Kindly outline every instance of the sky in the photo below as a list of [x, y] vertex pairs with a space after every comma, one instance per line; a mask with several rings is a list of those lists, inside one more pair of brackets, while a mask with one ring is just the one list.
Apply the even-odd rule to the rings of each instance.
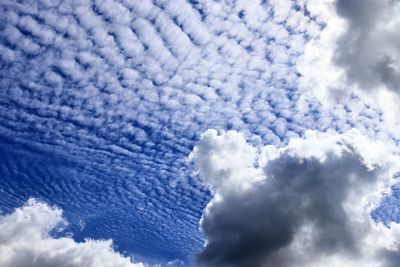
[[340, 266], [395, 267], [400, 259], [400, 188], [398, 181], [400, 170], [400, 107], [400, 50], [399, 46], [400, 4], [397, 0], [30, 0], [7, 1], [0, 2], [0, 267], [174, 267], [243, 267]]

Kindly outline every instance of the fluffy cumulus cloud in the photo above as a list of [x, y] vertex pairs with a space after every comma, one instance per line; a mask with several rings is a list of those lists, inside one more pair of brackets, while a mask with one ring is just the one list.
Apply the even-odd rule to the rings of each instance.
[[340, 135], [328, 133], [308, 132], [303, 138], [291, 140], [287, 146], [279, 148], [271, 145], [256, 148], [247, 142], [243, 134], [233, 131], [219, 133], [214, 130], [209, 130], [203, 134], [190, 156], [198, 169], [200, 177], [211, 186], [215, 195], [206, 208], [201, 221], [201, 228], [206, 240], [204, 249], [196, 258], [199, 266], [237, 267], [322, 266], [332, 267], [347, 266], [367, 266], [382, 267], [397, 266], [400, 255], [400, 249], [397, 243], [400, 237], [400, 226], [392, 223], [390, 228], [373, 221], [369, 213], [378, 206], [383, 195], [388, 194], [394, 182], [393, 175], [399, 166], [398, 161], [391, 151], [381, 144], [371, 142], [356, 130]]
[[[309, 88], [313, 85], [317, 94], [324, 94], [318, 91], [325, 91], [330, 96], [339, 96], [345, 92], [373, 94], [377, 91], [387, 91], [398, 95], [400, 91], [399, 83], [400, 79], [400, 72], [399, 68], [400, 58], [398, 31], [400, 24], [400, 5], [398, 1], [386, 0], [381, 1], [377, 0], [327, 0], [323, 1], [308, 1], [308, 6], [312, 13], [324, 22], [326, 26], [318, 38], [309, 43], [305, 53], [306, 63], [300, 65], [300, 71], [307, 76], [306, 80], [317, 80], [316, 84], [306, 83], [305, 87]], [[319, 69], [323, 72], [322, 77], [317, 77], [308, 71]], [[311, 63], [317, 63], [314, 67]]]
[[62, 211], [58, 208], [49, 206], [45, 203], [39, 202], [34, 199], [29, 199], [27, 203], [22, 207], [17, 209], [11, 214], [5, 215], [0, 218], [0, 266], [3, 267], [144, 267], [143, 263], [133, 263], [129, 257], [125, 257], [113, 250], [111, 240], [87, 240], [84, 242], [78, 243], [69, 237], [52, 238], [50, 233], [66, 223], [62, 216]]
[[[310, 0], [305, 2], [308, 12], [324, 25], [317, 38], [311, 38], [306, 45], [304, 52], [297, 61], [297, 68], [301, 76], [298, 80], [298, 88], [303, 92], [302, 97], [307, 99], [313, 96], [317, 97], [324, 108], [329, 109], [344, 105], [351, 110], [359, 110], [361, 102], [381, 113], [379, 127], [387, 135], [397, 139], [399, 128], [398, 114], [399, 110], [398, 103], [400, 94], [398, 85], [400, 80], [399, 63], [398, 35], [400, 8], [398, 1], [384, 0], [385, 1], [371, 0], [362, 1], [356, 0], [330, 0], [316, 1]], [[365, 133], [358, 125], [354, 127]]]
[[358, 83], [362, 90], [369, 90], [382, 86], [400, 94], [400, 71], [399, 67], [400, 61], [400, 55], [398, 30], [400, 25], [400, 5], [398, 1], [388, 0], [379, 1], [377, 0], [352, 0], [348, 1], [344, 0], [337, 0], [335, 5], [337, 14], [346, 20], [347, 24], [346, 32], [337, 40], [337, 44], [335, 52], [335, 62], [340, 66], [344, 67], [349, 81]]

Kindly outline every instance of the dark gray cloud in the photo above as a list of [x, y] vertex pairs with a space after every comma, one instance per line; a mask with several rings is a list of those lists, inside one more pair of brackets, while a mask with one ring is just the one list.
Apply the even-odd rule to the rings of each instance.
[[[198, 265], [210, 267], [252, 267], [321, 266], [390, 266], [400, 255], [398, 250], [382, 248], [368, 245], [367, 239], [374, 235], [374, 227], [383, 227], [372, 224], [369, 213], [361, 215], [357, 210], [369, 202], [361, 203], [360, 199], [370, 198], [369, 194], [378, 188], [382, 177], [388, 175], [382, 166], [368, 164], [361, 151], [343, 139], [337, 143], [332, 142], [322, 149], [324, 140], [320, 143], [302, 143], [312, 149], [321, 150], [322, 154], [313, 152], [302, 155], [295, 151], [294, 147], [284, 150], [275, 158], [268, 160], [263, 169], [265, 179], [255, 181], [249, 189], [239, 190], [216, 188], [214, 200], [208, 205], [201, 222], [201, 227], [207, 241], [204, 249], [196, 258]], [[226, 138], [231, 140], [224, 143], [232, 148], [234, 143], [239, 144], [240, 137], [224, 136], [210, 138], [210, 134], [206, 134], [195, 150], [193, 157], [199, 168], [200, 174], [225, 176], [227, 185], [236, 174], [226, 175], [230, 169], [220, 162], [228, 161], [235, 162], [227, 157], [221, 157], [224, 153], [216, 154], [216, 150], [224, 150], [220, 141]], [[204, 158], [198, 154], [206, 151], [206, 155], [217, 155], [221, 158], [209, 158], [217, 165], [222, 166], [226, 173], [218, 172], [218, 167], [209, 165], [204, 172]], [[238, 187], [245, 182], [238, 180]], [[213, 177], [205, 178], [212, 183]], [[219, 182], [220, 187], [224, 187], [223, 183]], [[314, 149], [312, 145], [320, 146]]]
[[[302, 225], [310, 223], [314, 225], [314, 232], [311, 238], [313, 253], [331, 254], [346, 250], [352, 253], [357, 252], [357, 241], [353, 235], [350, 223], [342, 206], [348, 193], [353, 187], [357, 187], [374, 182], [377, 176], [375, 172], [369, 172], [356, 155], [350, 153], [340, 157], [332, 155], [328, 156], [327, 163], [322, 163], [316, 158], [299, 161], [298, 158], [286, 155], [269, 163], [266, 167], [271, 179], [261, 183], [242, 195], [229, 195], [222, 204], [212, 206], [209, 210], [208, 216], [204, 217], [202, 228], [209, 242], [205, 249], [198, 258], [202, 266], [245, 266], [249, 267], [266, 266], [290, 266], [286, 261], [287, 254], [280, 252], [291, 244]], [[351, 175], [355, 178], [352, 182]]]
[[348, 80], [359, 85], [362, 90], [371, 90], [380, 86], [383, 86], [399, 94], [400, 71], [399, 68], [400, 53], [398, 31], [400, 24], [400, 7], [398, 1], [388, 0], [381, 1], [377, 0], [337, 0], [335, 5], [338, 15], [347, 21], [348, 27], [344, 34], [336, 41], [335, 62], [340, 66], [345, 68]]
[[395, 267], [399, 266], [400, 258], [400, 254], [398, 251], [400, 251], [400, 248], [397, 248], [397, 253], [396, 251], [384, 250], [381, 251], [381, 256], [385, 261], [385, 267]]

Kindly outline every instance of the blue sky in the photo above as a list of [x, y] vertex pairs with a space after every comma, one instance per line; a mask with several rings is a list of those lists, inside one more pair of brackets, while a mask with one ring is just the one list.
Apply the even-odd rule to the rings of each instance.
[[[349, 5], [342, 1], [203, 1], [177, 0], [23, 1], [1, 1], [0, 6], [0, 211], [4, 217], [23, 205], [31, 198], [61, 208], [68, 225], [61, 231], [52, 233], [54, 237], [69, 236], [78, 243], [88, 238], [97, 240], [112, 239], [116, 251], [137, 261], [152, 264], [193, 266], [192, 259], [202, 250], [205, 239], [199, 222], [215, 193], [212, 180], [206, 179], [202, 165], [187, 159], [207, 129], [223, 131], [233, 130], [244, 134], [249, 145], [260, 151], [264, 145], [272, 145], [279, 149], [288, 145], [289, 140], [304, 137], [307, 130], [343, 134], [355, 127], [362, 135], [393, 148], [395, 155], [399, 138], [396, 114], [399, 51], [396, 44], [398, 5], [390, 2], [351, 0]], [[373, 212], [375, 218], [388, 222], [398, 219], [398, 197], [395, 193], [382, 203], [383, 208]], [[381, 24], [391, 16], [390, 27]]]

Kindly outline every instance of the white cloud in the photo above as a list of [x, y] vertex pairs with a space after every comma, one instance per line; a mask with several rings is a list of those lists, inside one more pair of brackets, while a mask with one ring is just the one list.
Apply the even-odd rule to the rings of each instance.
[[357, 83], [361, 90], [368, 91], [381, 86], [398, 93], [399, 91], [400, 72], [398, 68], [400, 57], [400, 51], [398, 45], [398, 31], [400, 24], [400, 6], [397, 1], [387, 0], [380, 1], [376, 0], [353, 0], [349, 1], [337, 0], [335, 4], [337, 14], [345, 20], [347, 24], [346, 32], [337, 40], [335, 50], [335, 63], [346, 70], [346, 77], [349, 82]]
[[50, 235], [51, 231], [55, 230], [60, 226], [66, 223], [62, 216], [62, 210], [55, 207], [51, 207], [46, 204], [30, 198], [27, 203], [22, 207], [17, 209], [12, 213], [1, 217], [0, 222], [0, 266], [3, 267], [144, 267], [143, 263], [133, 263], [129, 257], [125, 257], [113, 250], [111, 240], [87, 240], [83, 242], [75, 242], [71, 237], [63, 237], [55, 238]]
[[201, 222], [201, 227], [206, 239], [204, 250], [197, 257], [197, 263], [201, 266], [259, 267], [264, 266], [325, 266], [329, 267], [356, 266], [386, 267], [395, 265], [400, 255], [397, 241], [400, 236], [400, 226], [392, 223], [391, 228], [374, 222], [369, 213], [378, 206], [382, 197], [390, 192], [390, 188], [395, 183], [393, 176], [400, 166], [399, 161], [387, 146], [369, 141], [356, 130], [341, 135], [308, 131], [305, 137], [291, 140], [286, 147], [279, 148], [269, 145], [258, 151], [248, 143], [242, 134], [230, 131], [218, 134], [215, 130], [207, 130], [193, 151], [191, 157], [198, 169], [201, 178], [214, 188], [214, 196], [204, 212]]
[[[360, 110], [358, 106], [361, 102], [382, 113], [381, 121], [375, 129], [381, 132], [378, 136], [368, 133], [372, 137], [379, 138], [386, 134], [396, 138], [399, 131], [398, 113], [399, 109], [397, 104], [400, 98], [399, 89], [400, 74], [398, 67], [400, 60], [400, 51], [397, 45], [397, 32], [400, 22], [399, 18], [400, 6], [396, 1], [386, 0], [382, 1], [376, 0], [330, 0], [318, 1], [310, 0], [304, 2], [311, 14], [319, 21], [326, 26], [307, 43], [303, 54], [299, 57], [296, 67], [302, 75], [297, 84], [302, 91], [301, 99], [309, 99], [316, 96], [326, 110], [342, 105], [351, 110], [353, 114], [344, 114], [341, 118], [353, 118], [356, 122]], [[366, 134], [365, 127], [357, 123], [357, 128]], [[342, 125], [340, 129], [345, 130], [346, 126]]]
[[223, 135], [218, 135], [217, 130], [209, 130], [202, 135], [200, 140], [189, 157], [190, 160], [195, 162], [201, 172], [204, 182], [220, 190], [243, 190], [262, 177], [262, 172], [254, 166], [257, 156], [256, 149], [247, 143], [243, 135], [235, 131], [224, 132]]

